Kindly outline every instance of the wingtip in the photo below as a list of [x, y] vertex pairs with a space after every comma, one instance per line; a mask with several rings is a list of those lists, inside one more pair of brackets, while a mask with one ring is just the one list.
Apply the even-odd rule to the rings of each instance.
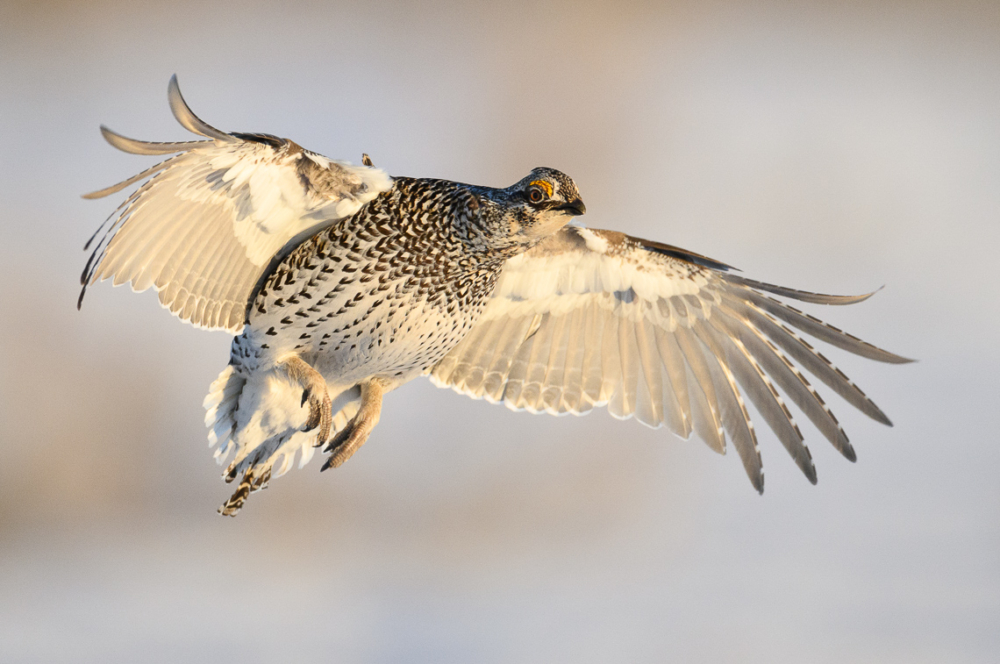
[[180, 90], [177, 75], [172, 75], [168, 84], [168, 103], [175, 118], [181, 125], [193, 133], [207, 137], [223, 143], [231, 143], [239, 139], [210, 125], [199, 118], [188, 106]]
[[164, 142], [155, 142], [143, 141], [127, 137], [112, 130], [105, 125], [101, 125], [100, 129], [103, 137], [113, 147], [127, 153], [147, 156], [151, 155], [155, 156], [178, 153], [205, 145], [206, 141]]
[[884, 412], [872, 401], [868, 399], [869, 409], [862, 411], [872, 419], [879, 423], [889, 427], [893, 426], [892, 422]]
[[853, 296], [839, 296], [844, 299], [841, 301], [830, 302], [830, 304], [838, 305], [841, 304], [854, 304], [866, 301], [885, 288], [885, 283], [872, 291]]
[[187, 106], [179, 87], [179, 82], [176, 72], [170, 78], [168, 84], [168, 101], [172, 105], [175, 99], [179, 99], [182, 104], [186, 107]]
[[879, 288], [874, 291], [858, 295], [834, 295], [801, 290], [764, 282], [730, 274], [726, 278], [731, 282], [753, 289], [763, 291], [798, 301], [816, 304], [841, 306], [859, 303], [865, 301], [881, 290], [884, 286]]

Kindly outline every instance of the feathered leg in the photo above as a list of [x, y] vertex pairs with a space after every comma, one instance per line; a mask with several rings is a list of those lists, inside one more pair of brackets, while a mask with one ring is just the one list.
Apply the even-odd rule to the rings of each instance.
[[383, 395], [391, 389], [391, 383], [383, 378], [374, 377], [360, 384], [361, 394], [361, 403], [359, 411], [335, 437], [327, 446], [324, 451], [332, 452], [331, 456], [320, 469], [324, 471], [332, 467], [339, 467], [351, 457], [367, 440], [370, 434], [379, 421]]
[[282, 363], [290, 378], [297, 382], [303, 387], [302, 404], [309, 402], [310, 410], [310, 415], [303, 430], [308, 431], [320, 427], [314, 445], [319, 446], [327, 441], [332, 430], [333, 424], [332, 404], [325, 381], [321, 374], [297, 355], [284, 359]]

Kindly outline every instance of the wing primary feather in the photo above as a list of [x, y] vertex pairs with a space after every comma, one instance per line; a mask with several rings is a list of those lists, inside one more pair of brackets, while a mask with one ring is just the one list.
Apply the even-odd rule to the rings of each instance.
[[836, 417], [818, 393], [793, 363], [779, 350], [777, 346], [750, 322], [740, 318], [738, 314], [724, 307], [728, 316], [718, 318], [722, 321], [729, 321], [732, 326], [728, 333], [740, 338], [753, 356], [784, 392], [843, 456], [852, 462], [856, 460], [856, 454], [847, 436]]
[[817, 475], [810, 451], [803, 441], [803, 437], [790, 412], [770, 380], [738, 337], [731, 336], [728, 330], [719, 325], [721, 316], [716, 314], [706, 321], [699, 321], [694, 328], [699, 337], [721, 361], [725, 361], [743, 389], [800, 469], [814, 485], [817, 481]]
[[697, 341], [686, 327], [678, 325], [674, 336], [692, 374], [702, 396], [711, 421], [711, 431], [715, 433], [709, 437], [703, 436], [707, 445], [720, 453], [725, 453], [725, 438], [719, 399], [711, 371], [702, 351], [697, 345]]
[[[692, 391], [691, 407], [691, 419], [694, 433], [713, 451], [721, 455], [726, 455], [726, 439], [724, 431], [717, 419], [717, 413], [712, 410], [704, 393], [700, 389], [696, 389]], [[685, 372], [691, 375], [690, 380], [694, 380], [689, 368]]]
[[[145, 204], [143, 198], [160, 180], [160, 178], [170, 173], [174, 166], [180, 163], [175, 161], [184, 155], [179, 155], [156, 166], [168, 165], [159, 176], [151, 179], [144, 183], [125, 199], [91, 238], [85, 246], [85, 250], [89, 248], [92, 241], [106, 227], [100, 241], [89, 258], [85, 269], [86, 281], [92, 284], [95, 278], [94, 273], [102, 266], [109, 248], [120, 232], [127, 229], [128, 222]], [[107, 224], [113, 216], [114, 220], [110, 225]]]
[[176, 74], [171, 77], [168, 87], [168, 101], [173, 115], [181, 125], [193, 133], [210, 138], [222, 143], [232, 143], [240, 140], [213, 127], [196, 116], [186, 103], [180, 91]]
[[671, 389], [666, 390], [664, 409], [668, 424], [675, 433], [685, 439], [689, 437], [692, 431], [692, 423], [691, 419], [692, 409], [688, 387], [687, 373], [682, 353], [675, 338], [668, 331], [653, 325], [657, 351], [666, 371]]
[[797, 309], [772, 298], [761, 294], [751, 289], [743, 291], [747, 300], [793, 326], [823, 341], [854, 354], [881, 362], [899, 364], [912, 362], [913, 360], [895, 354], [877, 347]]
[[156, 142], [142, 141], [124, 136], [101, 124], [100, 130], [106, 141], [114, 147], [124, 152], [139, 155], [162, 155], [183, 152], [205, 145], [209, 141], [163, 142]]
[[732, 441], [742, 461], [746, 473], [755, 489], [762, 494], [764, 489], [764, 477], [761, 457], [753, 424], [734, 376], [724, 360], [710, 351], [704, 354], [713, 380], [718, 386], [719, 403], [722, 417], [722, 422]]
[[[90, 200], [97, 199], [108, 196], [157, 173], [167, 168], [175, 160], [184, 155], [175, 155], [123, 181], [109, 187], [82, 195], [82, 198]], [[94, 235], [94, 238], [100, 231], [100, 227]], [[89, 248], [90, 240], [84, 249]], [[116, 213], [112, 213], [112, 217]]]
[[778, 322], [761, 310], [743, 303], [737, 303], [738, 307], [742, 304], [749, 320], [801, 365], [852, 405], [876, 421], [891, 426], [891, 421], [879, 407], [852, 381], [825, 357], [794, 331]]
[[727, 274], [722, 278], [726, 281], [754, 289], [765, 291], [800, 301], [818, 304], [842, 306], [861, 302], [868, 299], [882, 289], [880, 288], [869, 293], [851, 296], [832, 295], [794, 289], [758, 281], [735, 275]]
[[[135, 202], [152, 186], [153, 179], [145, 183], [124, 200], [101, 225], [84, 246], [85, 251], [89, 249], [94, 239], [104, 230], [104, 233], [94, 250], [88, 258], [81, 276], [81, 290], [76, 308], [80, 309], [88, 287], [97, 279], [96, 272], [103, 262], [108, 248], [117, 231], [125, 222], [130, 213], [129, 211]], [[177, 157], [173, 157], [147, 170], [164, 168]]]
[[[652, 331], [652, 326], [647, 320], [642, 320], [634, 325], [636, 347], [642, 372], [643, 380], [649, 400], [650, 413], [645, 414], [646, 422], [641, 416], [639, 420], [650, 426], [660, 426], [667, 418], [665, 414], [666, 409], [664, 394], [662, 361], [659, 356], [655, 343], [655, 335]], [[641, 408], [637, 413], [643, 412]]]
[[624, 309], [633, 305], [625, 305], [619, 302], [616, 308], [618, 333], [618, 357], [621, 378], [620, 387], [609, 404], [609, 411], [614, 417], [626, 418], [632, 416], [635, 412], [637, 401], [637, 391], [640, 369], [638, 359], [638, 353], [634, 325]]
[[[110, 214], [86, 242], [83, 248], [84, 251], [89, 250], [93, 242], [101, 232], [113, 219], [117, 222], [119, 211], [125, 206], [129, 199], [125, 200]], [[84, 276], [86, 273], [91, 261], [89, 260], [83, 272]], [[81, 275], [81, 283], [85, 283], [85, 278]], [[94, 258], [92, 254], [91, 259]]]

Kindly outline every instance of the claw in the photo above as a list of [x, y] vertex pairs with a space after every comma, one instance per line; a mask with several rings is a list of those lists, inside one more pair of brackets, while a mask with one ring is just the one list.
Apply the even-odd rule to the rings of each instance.
[[359, 410], [347, 424], [327, 445], [323, 452], [332, 452], [331, 457], [321, 466], [321, 471], [339, 467], [351, 457], [367, 440], [379, 420], [383, 396], [389, 386], [387, 382], [379, 378], [373, 378], [361, 385], [361, 405]]
[[333, 468], [339, 467], [349, 459], [367, 440], [374, 427], [374, 423], [367, 427], [365, 422], [358, 422], [356, 415], [344, 429], [339, 432], [327, 445], [323, 452], [333, 452], [321, 468], [321, 472]]
[[303, 431], [309, 431], [319, 426], [319, 431], [313, 445], [317, 447], [323, 444], [329, 439], [333, 426], [332, 403], [328, 394], [324, 388], [322, 400], [310, 398], [310, 416]]
[[314, 442], [314, 446], [319, 446], [323, 444], [329, 439], [333, 426], [332, 402], [329, 395], [325, 381], [320, 373], [298, 356], [292, 356], [284, 360], [289, 376], [303, 386], [303, 392], [301, 405], [309, 404], [309, 416], [302, 430], [311, 431], [318, 428], [317, 436]]
[[325, 388], [322, 390], [323, 398], [314, 398], [310, 389], [305, 390], [302, 404], [309, 403], [310, 415], [302, 430], [307, 432], [319, 428], [316, 439], [313, 444], [316, 448], [327, 441], [331, 433], [333, 426], [332, 402]]
[[[362, 433], [357, 425], [356, 416], [330, 441], [324, 449], [324, 453], [334, 453], [321, 467], [321, 472], [342, 465], [358, 449], [365, 443], [370, 432]], [[364, 438], [360, 439], [363, 434]]]
[[320, 405], [318, 401], [314, 400], [310, 400], [308, 396], [303, 397], [302, 405], [304, 405], [308, 399], [310, 404], [310, 413], [309, 417], [302, 431], [309, 431], [314, 429], [320, 425], [322, 417]]

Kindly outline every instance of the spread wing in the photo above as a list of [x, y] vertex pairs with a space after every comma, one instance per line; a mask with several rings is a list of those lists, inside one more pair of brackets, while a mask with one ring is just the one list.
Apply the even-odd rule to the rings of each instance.
[[509, 261], [480, 320], [464, 340], [433, 368], [431, 378], [436, 385], [531, 412], [582, 414], [605, 404], [615, 418], [634, 417], [653, 428], [664, 424], [685, 439], [694, 431], [719, 453], [724, 452], [728, 433], [756, 490], [763, 491], [763, 473], [756, 435], [746, 406], [749, 398], [808, 478], [815, 483], [816, 473], [810, 453], [782, 395], [795, 404], [847, 459], [855, 460], [854, 452], [838, 421], [803, 373], [803, 368], [871, 418], [891, 426], [885, 414], [854, 384], [801, 336], [802, 332], [856, 354], [882, 362], [901, 363], [909, 361], [845, 333], [775, 299], [766, 293], [811, 303], [850, 304], [870, 297], [820, 295], [755, 282], [727, 272], [728, 266], [676, 248], [607, 231], [567, 227], [532, 250]]
[[176, 143], [152, 143], [126, 138], [102, 126], [102, 133], [111, 145], [126, 152], [144, 155], [175, 155], [123, 182], [84, 197], [100, 198], [146, 180], [97, 231], [85, 248], [95, 247], [81, 277], [81, 303], [87, 286], [110, 277], [116, 286], [129, 281], [136, 292], [155, 287], [161, 303], [177, 316], [199, 327], [237, 332], [243, 327], [248, 300], [261, 274], [280, 250], [300, 235], [356, 212], [362, 205], [391, 187], [391, 178], [379, 169], [333, 161], [304, 149], [291, 141], [264, 134], [225, 133], [203, 122], [185, 105], [174, 76], [167, 91], [172, 112], [183, 127], [208, 139]]

